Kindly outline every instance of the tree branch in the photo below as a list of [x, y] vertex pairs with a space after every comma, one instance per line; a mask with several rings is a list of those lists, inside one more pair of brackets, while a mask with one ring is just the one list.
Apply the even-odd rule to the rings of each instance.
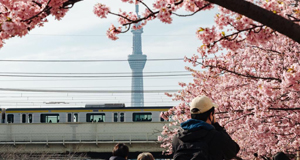
[[195, 14], [208, 6], [212, 4], [211, 3], [207, 3], [207, 4], [200, 8], [198, 6], [199, 9], [191, 14], [184, 15], [180, 15], [176, 13], [171, 13], [173, 14], [180, 17], [186, 17], [195, 15]]
[[136, 0], [145, 6], [152, 14], [154, 12], [147, 6], [149, 5], [146, 5], [143, 1], [139, 0]]
[[21, 20], [21, 22], [24, 22], [29, 21], [37, 17], [41, 14], [45, 12], [47, 11], [45, 10], [51, 10], [49, 9], [53, 8], [48, 6], [51, 1], [52, 0], [49, 0], [43, 10], [41, 11], [37, 14], [25, 20]]
[[228, 69], [224, 67], [219, 66], [207, 65], [203, 65], [203, 64], [199, 62], [195, 62], [202, 65], [205, 67], [213, 68], [217, 68], [230, 73], [235, 74], [235, 75], [244, 77], [254, 79], [270, 80], [274, 80], [280, 82], [281, 84], [282, 80], [281, 79], [272, 77], [261, 77], [252, 75], [248, 75], [240, 73], [238, 73], [234, 71]]
[[300, 108], [267, 108], [270, 110], [274, 110], [287, 111], [292, 111], [299, 110], [300, 112]]
[[265, 9], [245, 0], [205, 0], [207, 1], [216, 4], [234, 12], [244, 15], [271, 28], [276, 31], [290, 38], [299, 43], [300, 43], [300, 25], [297, 24], [283, 17]]

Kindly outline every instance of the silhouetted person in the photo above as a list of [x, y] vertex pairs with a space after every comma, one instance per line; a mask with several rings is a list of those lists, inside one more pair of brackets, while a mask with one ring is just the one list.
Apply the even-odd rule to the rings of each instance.
[[49, 120], [49, 123], [52, 123], [52, 120]]
[[275, 154], [273, 158], [273, 160], [289, 160], [289, 158], [286, 154], [282, 152], [279, 152]]
[[256, 153], [253, 154], [254, 156], [253, 160], [260, 160], [258, 158], [258, 154]]
[[129, 152], [129, 148], [123, 143], [119, 143], [117, 144], [116, 144], [112, 152], [112, 155], [114, 156], [110, 157], [110, 159], [108, 160], [126, 160], [128, 156]]
[[237, 156], [231, 159], [232, 160], [244, 160], [240, 157]]

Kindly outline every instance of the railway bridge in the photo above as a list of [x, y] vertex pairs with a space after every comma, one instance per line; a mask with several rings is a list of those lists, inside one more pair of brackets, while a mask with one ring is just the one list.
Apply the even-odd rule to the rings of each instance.
[[113, 148], [116, 143], [124, 143], [128, 145], [131, 153], [129, 157], [135, 158], [140, 152], [150, 152], [154, 154], [156, 158], [164, 158], [168, 157], [161, 154], [163, 150], [160, 146], [160, 144], [157, 140], [157, 136], [161, 133], [163, 125], [168, 122], [129, 122], [85, 123], [34, 123], [30, 124], [26, 123], [22, 124], [14, 124], [12, 123], [0, 124], [0, 153], [55, 153], [59, 154], [70, 153], [86, 153], [89, 157], [96, 158], [101, 158], [105, 159], [109, 157]]

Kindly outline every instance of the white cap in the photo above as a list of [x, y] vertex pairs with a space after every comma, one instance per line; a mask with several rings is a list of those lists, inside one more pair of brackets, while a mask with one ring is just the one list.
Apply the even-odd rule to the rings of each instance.
[[[205, 96], [199, 96], [195, 98], [194, 98], [190, 104], [190, 108], [191, 114], [198, 114], [203, 113], [209, 110], [213, 107], [217, 108], [218, 106], [217, 104], [213, 103], [211, 99], [209, 97]], [[195, 108], [199, 109], [199, 111], [197, 112], [192, 112], [192, 109]]]

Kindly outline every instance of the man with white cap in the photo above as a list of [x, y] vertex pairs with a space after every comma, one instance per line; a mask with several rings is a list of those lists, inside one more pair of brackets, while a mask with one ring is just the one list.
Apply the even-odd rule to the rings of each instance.
[[239, 145], [234, 141], [230, 137], [223, 127], [220, 126], [215, 117], [214, 109], [218, 107], [216, 104], [214, 104], [210, 98], [206, 96], [198, 96], [192, 100], [190, 105], [191, 119], [190, 119], [180, 125], [183, 130], [179, 131], [177, 135], [174, 136], [172, 144], [173, 152], [173, 160], [202, 160], [207, 159], [214, 160], [233, 159], [239, 151]]

